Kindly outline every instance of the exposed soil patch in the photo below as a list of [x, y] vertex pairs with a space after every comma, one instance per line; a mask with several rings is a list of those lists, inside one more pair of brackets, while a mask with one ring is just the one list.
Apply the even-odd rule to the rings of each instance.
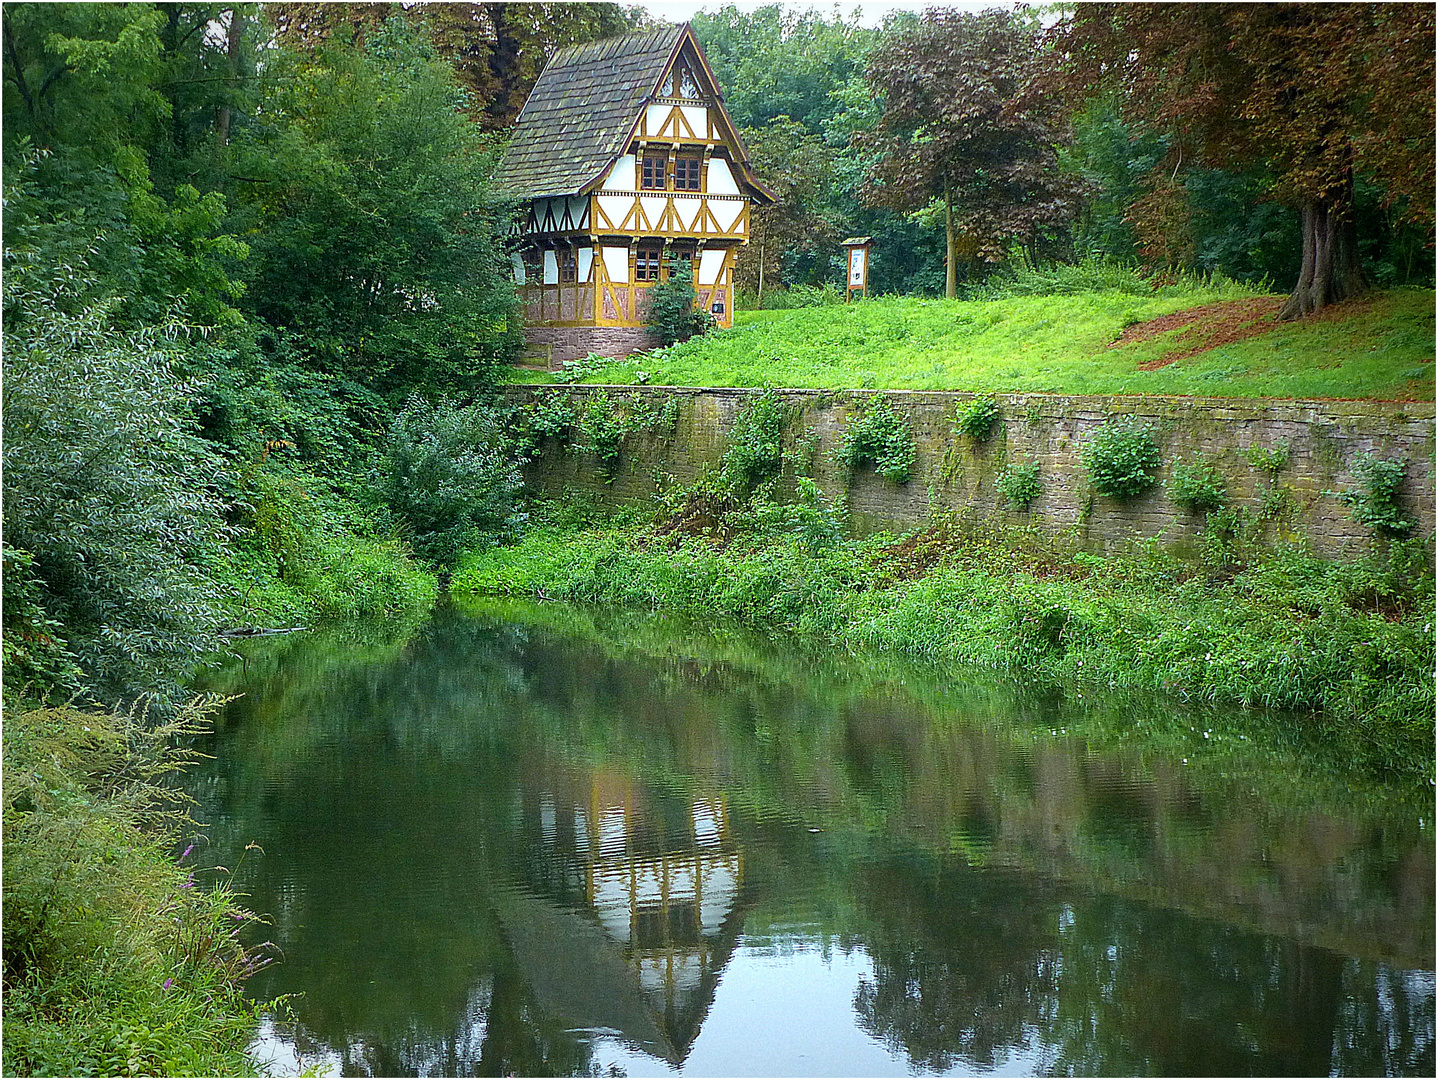
[[[1280, 296], [1219, 302], [1197, 307], [1127, 327], [1110, 347], [1148, 340], [1174, 330], [1184, 330], [1173, 339], [1177, 350], [1164, 357], [1138, 364], [1140, 370], [1151, 371], [1216, 347], [1252, 338], [1279, 328], [1275, 317], [1285, 301]], [[1352, 300], [1327, 306], [1304, 318], [1304, 323], [1344, 321], [1375, 307], [1376, 299]]]
[[1174, 339], [1175, 351], [1161, 358], [1140, 363], [1139, 370], [1151, 371], [1210, 349], [1261, 335], [1276, 328], [1275, 318], [1283, 303], [1283, 298], [1263, 297], [1219, 302], [1182, 311], [1127, 327], [1111, 347], [1149, 340], [1165, 333], [1181, 329]]

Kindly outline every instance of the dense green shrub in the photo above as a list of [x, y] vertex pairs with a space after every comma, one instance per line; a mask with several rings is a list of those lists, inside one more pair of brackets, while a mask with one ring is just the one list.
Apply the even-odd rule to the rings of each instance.
[[173, 364], [183, 327], [118, 331], [111, 326], [113, 302], [79, 303], [74, 300], [88, 280], [83, 268], [59, 269], [63, 284], [40, 286], [23, 262], [6, 259], [3, 411], [5, 419], [3, 508], [7, 546], [26, 554], [5, 575], [5, 635], [30, 633], [14, 619], [23, 611], [31, 621], [39, 610], [63, 626], [68, 649], [102, 696], [169, 685], [216, 640], [221, 600], [209, 575], [232, 531], [226, 523], [227, 464], [196, 432], [192, 417], [194, 386], [175, 376]]
[[914, 438], [907, 420], [895, 410], [886, 397], [878, 394], [848, 425], [844, 431], [841, 443], [834, 453], [835, 461], [851, 473], [864, 462], [871, 462], [877, 474], [897, 484], [908, 482], [916, 455]]
[[694, 287], [692, 266], [686, 260], [670, 260], [667, 279], [652, 287], [649, 293], [650, 304], [646, 324], [661, 346], [668, 346], [705, 333], [715, 324], [708, 312], [695, 308], [697, 294]]
[[497, 409], [483, 404], [460, 406], [442, 398], [436, 405], [414, 396], [396, 418], [391, 428], [380, 486], [388, 506], [404, 526], [417, 553], [443, 566], [451, 565], [460, 552], [497, 538], [519, 525], [515, 499], [522, 485], [516, 454], [503, 429]]
[[1161, 458], [1150, 427], [1129, 417], [1110, 421], [1095, 432], [1081, 451], [1081, 460], [1097, 493], [1127, 500], [1140, 495], [1154, 486]]
[[1360, 490], [1340, 492], [1339, 497], [1350, 509], [1355, 520], [1372, 529], [1381, 536], [1392, 537], [1406, 536], [1413, 529], [1413, 523], [1400, 506], [1397, 493], [1407, 466], [1403, 461], [1381, 459], [1365, 452], [1355, 459], [1352, 469], [1354, 475], [1361, 485]]
[[1010, 507], [1019, 510], [1027, 510], [1035, 499], [1042, 493], [1039, 478], [1040, 467], [1038, 462], [1023, 464], [1010, 462], [995, 482], [996, 489], [1007, 498]]
[[976, 398], [965, 407], [960, 410], [955, 421], [955, 428], [959, 433], [979, 442], [987, 440], [993, 433], [1000, 421], [1002, 415], [998, 405], [992, 397], [985, 396]]
[[1167, 487], [1170, 499], [1176, 504], [1194, 513], [1206, 513], [1220, 509], [1228, 503], [1228, 497], [1224, 478], [1215, 466], [1200, 455], [1195, 455], [1191, 461], [1175, 462]]

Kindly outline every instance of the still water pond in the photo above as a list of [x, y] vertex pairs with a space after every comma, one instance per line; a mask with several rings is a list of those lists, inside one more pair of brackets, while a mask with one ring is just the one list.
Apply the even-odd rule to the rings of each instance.
[[340, 633], [254, 643], [220, 686], [240, 691], [208, 747], [216, 759], [192, 778], [216, 861], [232, 868], [282, 957], [249, 985], [260, 999], [290, 994], [289, 1014], [265, 1023], [261, 1048], [281, 1071], [315, 1066], [349, 1075], [892, 1075], [929, 1074], [1434, 1075], [1434, 841], [1431, 796], [1350, 784], [1330, 767], [1305, 770], [1303, 754], [1256, 752], [1285, 722], [1011, 687], [880, 658], [817, 656], [764, 639], [547, 605], [450, 611], [396, 639]]

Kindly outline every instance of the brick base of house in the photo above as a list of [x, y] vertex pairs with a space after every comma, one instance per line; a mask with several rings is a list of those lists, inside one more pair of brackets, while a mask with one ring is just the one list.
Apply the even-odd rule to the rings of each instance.
[[564, 361], [580, 359], [592, 353], [616, 359], [624, 359], [634, 352], [656, 347], [658, 343], [646, 329], [641, 327], [561, 327], [527, 326], [524, 331], [527, 355], [536, 360], [547, 360], [549, 370], [557, 370]]

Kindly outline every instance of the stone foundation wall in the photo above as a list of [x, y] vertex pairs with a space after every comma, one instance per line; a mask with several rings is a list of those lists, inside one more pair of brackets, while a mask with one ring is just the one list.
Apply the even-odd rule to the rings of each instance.
[[656, 347], [658, 343], [643, 327], [562, 327], [526, 326], [524, 332], [527, 350], [531, 353], [547, 353], [550, 370], [558, 370], [563, 362], [582, 358], [592, 353], [617, 359], [622, 359], [637, 351]]
[[[1361, 452], [1404, 461], [1407, 467], [1398, 499], [1422, 536], [1434, 534], [1434, 405], [1429, 403], [995, 394], [1003, 418], [991, 438], [979, 444], [954, 432], [955, 417], [975, 395], [941, 392], [784, 390], [780, 394], [797, 409], [790, 436], [818, 435], [811, 474], [829, 497], [847, 494], [851, 528], [858, 534], [912, 528], [935, 512], [951, 512], [967, 523], [1032, 527], [1087, 551], [1118, 552], [1148, 538], [1179, 555], [1195, 555], [1205, 519], [1172, 503], [1164, 489], [1174, 464], [1199, 452], [1223, 474], [1231, 506], [1242, 510], [1254, 543], [1306, 541], [1320, 556], [1339, 557], [1371, 550], [1375, 540], [1335, 493], [1360, 488], [1352, 468]], [[553, 392], [583, 397], [599, 393], [657, 404], [671, 396], [680, 402], [678, 428], [670, 435], [636, 433], [625, 438], [619, 470], [606, 482], [592, 457], [550, 440], [528, 470], [528, 483], [543, 491], [583, 490], [608, 503], [647, 502], [668, 485], [690, 483], [705, 469], [720, 464], [737, 414], [757, 390], [577, 386], [562, 388], [512, 388], [517, 398]], [[1151, 425], [1163, 457], [1158, 486], [1134, 500], [1122, 501], [1092, 493], [1079, 451], [1101, 424], [1117, 416], [1133, 416]], [[850, 478], [832, 460], [846, 424], [877, 393], [908, 419], [917, 446], [911, 480], [898, 486], [864, 466]], [[994, 483], [1010, 461], [1038, 463], [1042, 492], [1027, 511], [1011, 510]], [[1273, 450], [1286, 443], [1289, 463], [1272, 477], [1250, 459], [1251, 448]]]

